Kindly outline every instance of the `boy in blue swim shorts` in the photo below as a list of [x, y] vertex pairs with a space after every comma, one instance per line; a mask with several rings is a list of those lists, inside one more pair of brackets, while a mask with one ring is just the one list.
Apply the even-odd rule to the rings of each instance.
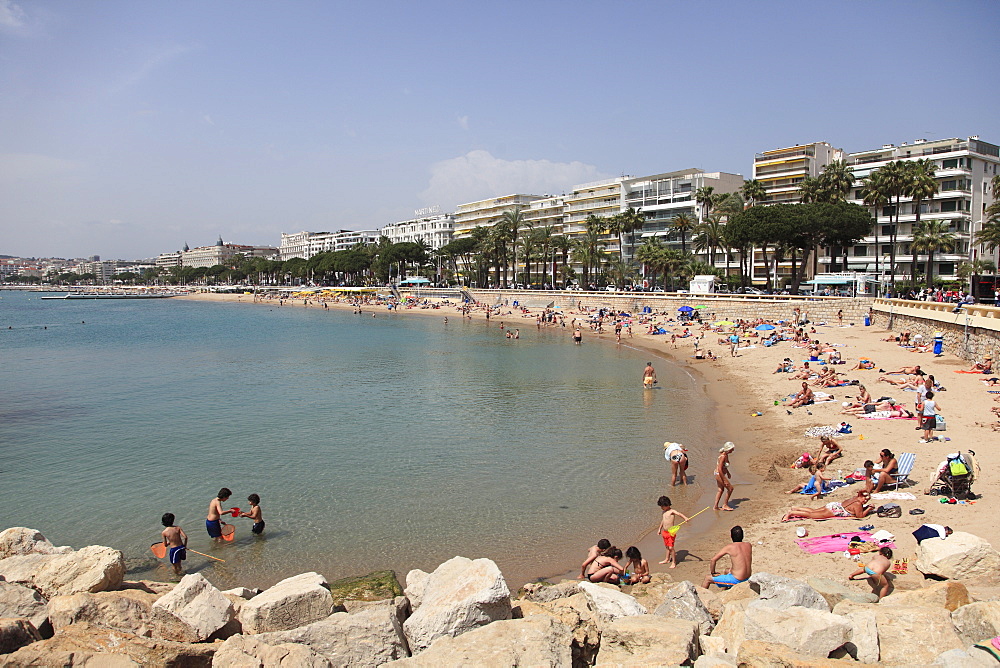
[[233, 509], [223, 510], [221, 504], [226, 501], [231, 497], [232, 493], [228, 488], [222, 488], [219, 492], [216, 498], [211, 501], [208, 510], [206, 521], [206, 529], [209, 536], [217, 542], [222, 539], [222, 527], [221, 516], [227, 514], [233, 514]]
[[180, 575], [183, 573], [181, 566], [181, 562], [186, 559], [186, 549], [187, 537], [185, 533], [181, 528], [174, 525], [175, 517], [172, 513], [165, 513], [161, 519], [162, 523], [165, 528], [161, 534], [164, 544], [168, 550], [169, 560], [173, 567], [175, 574]]
[[[732, 543], [721, 549], [710, 561], [710, 572], [702, 586], [707, 589], [713, 584], [727, 589], [748, 579], [752, 572], [752, 544], [743, 541], [744, 535], [742, 526], [735, 526], [730, 529]], [[716, 573], [716, 563], [726, 555], [730, 558], [731, 567], [728, 573]]]

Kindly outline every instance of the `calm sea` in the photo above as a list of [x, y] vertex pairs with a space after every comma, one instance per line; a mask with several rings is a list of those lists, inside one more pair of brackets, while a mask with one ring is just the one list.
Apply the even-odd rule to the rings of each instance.
[[[166, 577], [166, 568], [154, 560], [147, 547], [159, 537], [161, 513], [170, 511], [190, 537], [190, 547], [227, 560], [217, 564], [192, 553], [186, 565], [221, 586], [266, 586], [288, 575], [315, 569], [331, 579], [387, 568], [429, 570], [454, 555], [494, 558], [514, 588], [535, 577], [565, 572], [602, 535], [625, 547], [657, 521], [656, 496], [668, 491], [669, 466], [662, 457], [662, 441], [669, 439], [706, 449], [711, 412], [698, 381], [658, 359], [659, 390], [643, 391], [640, 380], [646, 356], [628, 347], [599, 343], [585, 334], [584, 346], [572, 346], [567, 329], [536, 331], [532, 320], [520, 320], [522, 339], [506, 340], [500, 330], [441, 310], [439, 318], [367, 313], [169, 299], [144, 301], [49, 301], [36, 293], [0, 292], [0, 525], [38, 528], [56, 544], [114, 546], [128, 556], [132, 577]], [[245, 507], [248, 493], [259, 493], [268, 529], [262, 539], [250, 535], [250, 520], [238, 519], [235, 542], [213, 547], [203, 527], [207, 503], [223, 485], [235, 491], [230, 504]]]

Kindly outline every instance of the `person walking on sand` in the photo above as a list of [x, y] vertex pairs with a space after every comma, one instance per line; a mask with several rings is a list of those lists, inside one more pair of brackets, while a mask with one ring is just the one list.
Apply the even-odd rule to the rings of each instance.
[[676, 532], [670, 531], [670, 528], [680, 523], [676, 518], [681, 518], [681, 522], [689, 519], [678, 511], [671, 509], [671, 500], [666, 496], [660, 496], [657, 503], [662, 513], [661, 521], [658, 530], [663, 540], [666, 551], [665, 559], [658, 563], [663, 564], [670, 563], [669, 568], [676, 568], [676, 553], [675, 546]]
[[919, 442], [926, 443], [936, 440], [932, 433], [936, 428], [937, 417], [940, 407], [934, 399], [935, 395], [934, 391], [928, 391], [922, 405], [922, 418], [923, 437]]
[[[718, 510], [730, 511], [735, 510], [729, 504], [734, 488], [730, 480], [731, 476], [729, 469], [729, 454], [735, 450], [735, 444], [731, 442], [726, 442], [720, 449], [716, 467], [714, 471], [714, 475], [718, 488], [714, 504], [713, 509]], [[726, 493], [725, 499], [721, 508], [719, 504], [724, 492]]]
[[657, 378], [655, 370], [653, 367], [651, 362], [647, 362], [646, 366], [643, 372], [643, 384], [646, 389], [650, 389], [657, 382]]
[[[733, 526], [730, 533], [732, 542], [720, 550], [710, 561], [710, 573], [706, 578], [703, 584], [703, 588], [707, 589], [713, 584], [726, 589], [749, 579], [752, 573], [752, 544], [743, 541], [744, 533], [741, 526]], [[729, 556], [730, 560], [730, 568], [728, 572], [720, 574], [716, 573], [716, 563], [725, 556]]]
[[734, 331], [729, 337], [730, 348], [731, 352], [731, 357], [735, 357], [739, 355], [737, 354], [740, 339], [739, 335]]

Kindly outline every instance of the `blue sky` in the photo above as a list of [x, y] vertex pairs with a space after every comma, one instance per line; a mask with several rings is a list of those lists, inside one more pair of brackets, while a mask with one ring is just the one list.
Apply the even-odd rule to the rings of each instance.
[[281, 231], [368, 229], [411, 217], [415, 208], [437, 205], [449, 211], [458, 203], [514, 192], [559, 193], [575, 184], [622, 174], [642, 175], [693, 167], [749, 175], [755, 151], [820, 140], [851, 151], [921, 138], [978, 136], [1000, 144], [999, 2], [501, 2], [195, 2], [0, 0], [0, 254], [133, 259], [216, 241], [278, 245]]

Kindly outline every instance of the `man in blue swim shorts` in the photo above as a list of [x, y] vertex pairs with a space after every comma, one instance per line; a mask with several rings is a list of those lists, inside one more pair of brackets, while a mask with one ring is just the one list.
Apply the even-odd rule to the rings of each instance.
[[[710, 561], [710, 572], [702, 586], [707, 589], [713, 584], [727, 589], [748, 579], [752, 572], [752, 544], [743, 541], [744, 535], [742, 526], [733, 526], [731, 530], [731, 538], [733, 542], [719, 551]], [[723, 556], [729, 556], [731, 567], [728, 573], [717, 573], [716, 564]]]

